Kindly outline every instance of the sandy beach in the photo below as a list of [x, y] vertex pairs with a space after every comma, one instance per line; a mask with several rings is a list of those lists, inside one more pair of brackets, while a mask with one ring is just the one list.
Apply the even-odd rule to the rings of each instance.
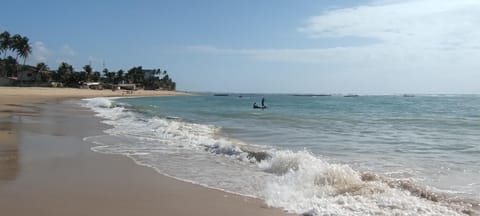
[[61, 101], [67, 99], [76, 99], [94, 97], [128, 96], [156, 96], [179, 95], [190, 95], [187, 93], [172, 91], [150, 91], [138, 90], [134, 91], [130, 94], [124, 90], [110, 91], [112, 90], [94, 90], [88, 89], [66, 88], [52, 88], [30, 87], [0, 87], [0, 95], [1, 99], [0, 106], [0, 117], [12, 113], [33, 114], [32, 108], [29, 105], [42, 102], [52, 102]]
[[[137, 165], [129, 158], [117, 155], [108, 155], [92, 152], [90, 144], [83, 141], [83, 137], [101, 134], [107, 127], [88, 110], [79, 106], [76, 101], [81, 98], [104, 96], [126, 96], [122, 91], [98, 90], [38, 88], [20, 88], [0, 87], [0, 215], [286, 215], [282, 210], [267, 207], [261, 200], [235, 195], [176, 180], [162, 175], [149, 168]], [[148, 95], [185, 95], [187, 93], [162, 91], [139, 91], [134, 92], [133, 96]]]

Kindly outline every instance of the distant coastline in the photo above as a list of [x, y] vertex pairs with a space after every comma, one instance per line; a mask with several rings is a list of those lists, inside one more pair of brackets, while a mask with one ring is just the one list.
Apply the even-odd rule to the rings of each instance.
[[301, 96], [306, 97], [312, 97], [316, 96], [320, 97], [327, 96], [333, 96], [330, 94], [292, 94], [292, 96], [296, 96], [303, 97]]

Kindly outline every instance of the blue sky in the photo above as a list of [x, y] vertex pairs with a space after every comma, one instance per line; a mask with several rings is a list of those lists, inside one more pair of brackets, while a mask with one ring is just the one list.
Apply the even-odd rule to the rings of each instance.
[[167, 70], [177, 83], [179, 90], [230, 92], [389, 94], [396, 93], [480, 93], [480, 1], [417, 0], [413, 1], [380, 0], [374, 1], [289, 1], [285, 0], [257, 1], [252, 0], [234, 1], [19, 1], [3, 2], [0, 17], [0, 31], [7, 30], [12, 33], [18, 33], [29, 37], [33, 47], [32, 56], [26, 61], [33, 64], [43, 60], [52, 68], [57, 68], [60, 62], [65, 61], [80, 69], [89, 62], [97, 70], [103, 70], [103, 62], [110, 70], [127, 69], [141, 64], [144, 68], [161, 68]]

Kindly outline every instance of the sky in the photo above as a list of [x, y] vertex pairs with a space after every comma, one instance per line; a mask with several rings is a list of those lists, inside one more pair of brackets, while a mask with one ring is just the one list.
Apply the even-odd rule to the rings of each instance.
[[33, 52], [26, 62], [30, 64], [45, 62], [54, 70], [62, 61], [71, 64], [79, 71], [87, 63], [100, 72], [104, 66], [111, 70], [127, 70], [134, 66], [165, 69], [176, 82], [178, 90], [211, 92], [272, 93], [314, 93], [395, 94], [411, 93], [440, 94], [480, 94], [480, 0], [361, 0], [357, 1], [283, 0], [242, 0], [234, 1], [198, 0], [146, 1], [109, 0], [59, 1], [18, 0], [3, 2], [0, 17], [0, 31], [6, 30], [13, 34], [17, 33], [29, 37]]

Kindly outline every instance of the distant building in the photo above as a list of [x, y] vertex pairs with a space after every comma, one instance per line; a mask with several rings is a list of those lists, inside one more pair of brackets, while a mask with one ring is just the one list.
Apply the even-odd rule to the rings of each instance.
[[124, 84], [120, 84], [116, 85], [120, 88], [119, 89], [133, 90], [136, 90], [136, 85], [134, 84], [126, 84], [122, 83]]
[[37, 69], [34, 67], [30, 66], [26, 66], [17, 72], [17, 75], [16, 80], [21, 82], [28, 81], [33, 81], [36, 79], [37, 73]]
[[103, 88], [100, 82], [85, 82], [80, 85], [80, 88], [87, 89], [103, 89]]
[[0, 77], [0, 86], [11, 85], [12, 81], [8, 78], [4, 77]]

